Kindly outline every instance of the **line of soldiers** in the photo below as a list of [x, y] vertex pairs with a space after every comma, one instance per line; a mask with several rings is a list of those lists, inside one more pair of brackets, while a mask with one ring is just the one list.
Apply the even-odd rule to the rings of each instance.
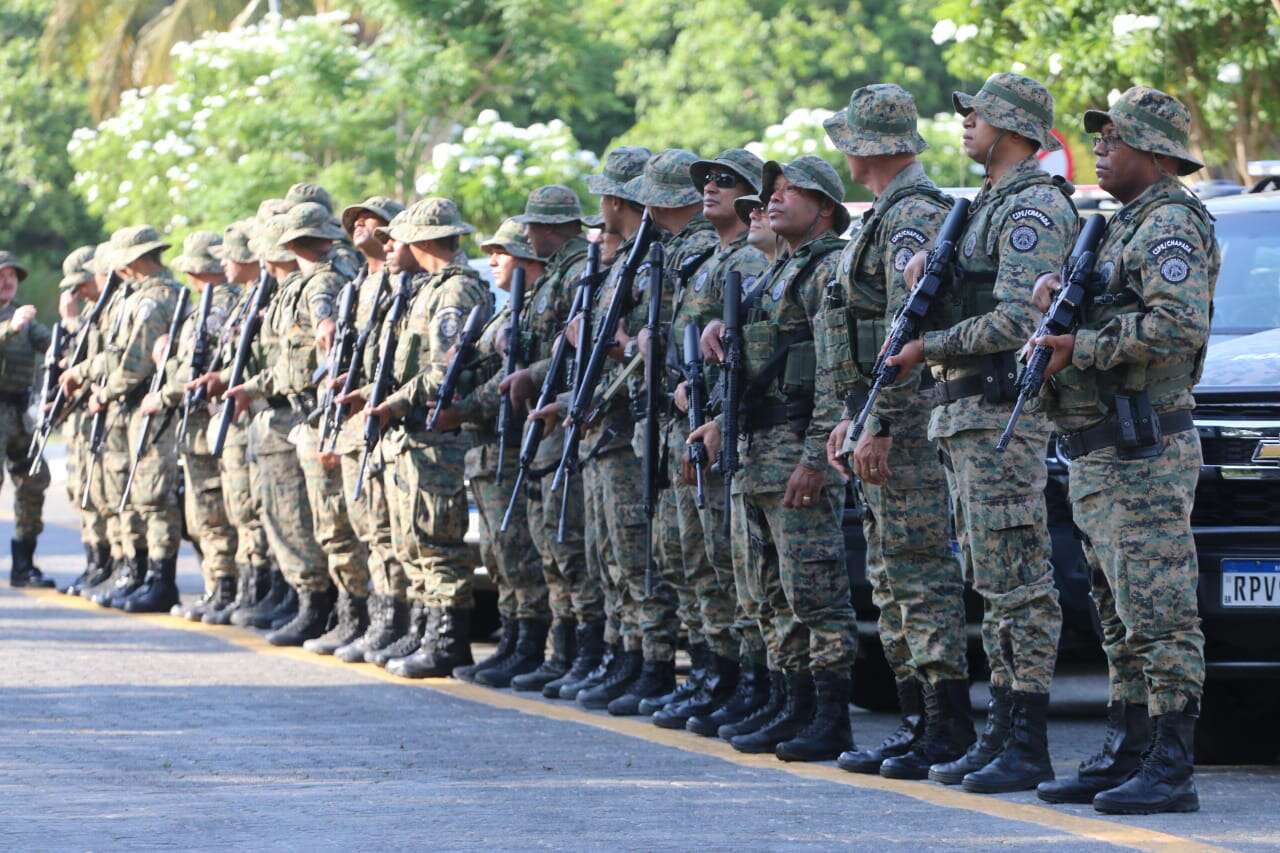
[[[202, 302], [175, 320], [182, 288], [159, 260], [167, 245], [150, 226], [128, 228], [67, 258], [62, 321], [70, 335], [89, 316], [87, 355], [61, 372], [61, 391], [88, 399], [63, 425], [72, 449], [68, 490], [82, 506], [87, 569], [67, 590], [128, 611], [173, 610], [192, 620], [268, 628], [268, 641], [378, 665], [403, 678], [449, 677], [528, 692], [727, 740], [738, 750], [993, 793], [1023, 790], [1116, 813], [1195, 810], [1191, 743], [1204, 670], [1189, 516], [1201, 452], [1190, 418], [1219, 262], [1210, 215], [1176, 178], [1202, 167], [1188, 149], [1188, 111], [1172, 97], [1141, 86], [1086, 117], [1102, 186], [1125, 205], [1106, 227], [1080, 325], [1030, 339], [1058, 290], [1080, 226], [1069, 185], [1038, 168], [1036, 152], [1055, 149], [1052, 96], [1038, 81], [997, 73], [974, 95], [956, 93], [965, 150], [988, 177], [952, 236], [939, 239], [955, 203], [926, 177], [913, 96], [894, 84], [864, 86], [826, 128], [875, 202], [852, 232], [840, 176], [819, 157], [764, 163], [743, 148], [705, 159], [683, 149], [616, 148], [587, 185], [599, 200], [601, 240], [588, 243], [580, 199], [566, 186], [543, 186], [481, 246], [507, 304], [494, 314], [491, 293], [459, 251], [471, 229], [452, 200], [370, 198], [335, 215], [323, 189], [301, 184], [220, 234], [193, 233], [174, 262]], [[1061, 623], [1043, 497], [1051, 430], [1072, 458], [1071, 499], [1091, 567], [1113, 687], [1104, 748], [1068, 779], [1054, 780], [1045, 727]], [[897, 680], [902, 726], [873, 748], [855, 747], [848, 713], [858, 642], [842, 529], [847, 495], [860, 503], [881, 641]], [[471, 659], [472, 569], [467, 547], [468, 485], [482, 524], [482, 561], [497, 582], [502, 629], [496, 651], [480, 663]], [[981, 637], [991, 670], [991, 698], [982, 732], [971, 721], [962, 596], [966, 578], [986, 602]], [[1031, 402], [1003, 452], [994, 447], [1016, 398], [1020, 351], [1050, 352], [1047, 390]], [[182, 607], [173, 579], [182, 513], [202, 556], [206, 596]], [[920, 336], [882, 352], [922, 281], [946, 270]], [[29, 559], [39, 525], [20, 519], [14, 579], [40, 580]], [[674, 661], [680, 632], [687, 633], [692, 674], [678, 683]], [[7, 342], [32, 318], [5, 307]], [[83, 313], [118, 276], [119, 286], [101, 311]], [[176, 503], [180, 454], [186, 506]], [[849, 429], [865, 405], [865, 429]]]

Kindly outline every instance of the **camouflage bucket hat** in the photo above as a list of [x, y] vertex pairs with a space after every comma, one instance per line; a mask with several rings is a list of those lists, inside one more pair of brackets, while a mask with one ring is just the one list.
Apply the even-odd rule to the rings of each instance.
[[252, 220], [247, 220], [234, 223], [225, 228], [221, 239], [221, 243], [210, 246], [209, 252], [212, 257], [221, 260], [230, 260], [238, 263], [247, 264], [255, 262], [257, 258], [251, 246], [251, 236], [254, 224]]
[[147, 225], [122, 228], [113, 233], [111, 239], [111, 260], [116, 268], [125, 267], [152, 251], [169, 248], [171, 244], [164, 241], [154, 227]]
[[998, 73], [990, 76], [976, 96], [958, 92], [953, 93], [953, 104], [956, 112], [965, 116], [975, 111], [981, 119], [995, 127], [1022, 135], [1037, 142], [1045, 151], [1058, 151], [1062, 146], [1050, 133], [1054, 118], [1054, 104], [1052, 96], [1044, 86], [1031, 78], [1010, 73]]
[[1138, 150], [1173, 157], [1179, 161], [1178, 175], [1189, 175], [1205, 167], [1189, 150], [1191, 118], [1188, 109], [1175, 98], [1161, 91], [1146, 86], [1136, 86], [1129, 89], [1107, 110], [1087, 110], [1084, 116], [1084, 125], [1087, 132], [1098, 133], [1106, 123], [1113, 123], [1122, 141]]
[[286, 223], [286, 229], [279, 239], [279, 244], [284, 245], [295, 240], [306, 237], [328, 240], [340, 240], [347, 236], [330, 212], [323, 205], [313, 202], [304, 202], [296, 205], [283, 215]]
[[250, 248], [260, 261], [278, 264], [296, 263], [296, 255], [280, 245], [280, 238], [288, 228], [287, 214], [277, 214], [255, 225], [253, 234], [250, 241]]
[[856, 156], [881, 156], [903, 154], [917, 154], [928, 148], [927, 143], [917, 131], [918, 112], [912, 95], [901, 87], [894, 84], [871, 84], [857, 89], [852, 93], [848, 107], [824, 121], [824, 127], [833, 144], [844, 154]]
[[535, 253], [526, 236], [524, 227], [514, 218], [507, 218], [493, 235], [481, 241], [480, 248], [487, 252], [500, 251], [515, 257], [528, 260], [540, 261], [545, 260]]
[[652, 152], [647, 148], [636, 146], [624, 146], [613, 150], [607, 155], [602, 173], [587, 176], [586, 183], [588, 190], [595, 195], [608, 195], [636, 201], [625, 189], [625, 185], [642, 174], [646, 164], [652, 156]]
[[319, 204], [332, 214], [334, 205], [331, 195], [321, 186], [308, 183], [295, 183], [287, 192], [285, 200], [291, 204], [297, 204], [309, 202]]
[[723, 151], [712, 160], [699, 160], [690, 165], [689, 172], [694, 186], [700, 190], [706, 184], [708, 172], [718, 169], [726, 169], [737, 175], [748, 184], [753, 191], [757, 193], [761, 190], [761, 176], [763, 164], [759, 157], [742, 148], [733, 148]]
[[343, 230], [350, 236], [353, 232], [355, 220], [362, 214], [369, 213], [381, 219], [388, 224], [394, 217], [405, 209], [405, 205], [392, 198], [384, 196], [373, 196], [358, 204], [346, 207], [341, 213], [341, 222]]
[[604, 221], [603, 214], [584, 215], [582, 222], [590, 228], [599, 228], [603, 227]]
[[689, 169], [699, 159], [693, 152], [683, 149], [668, 149], [653, 157], [645, 164], [642, 174], [627, 183], [624, 189], [635, 202], [643, 205], [664, 208], [677, 208], [701, 203], [701, 192], [695, 187]]
[[187, 236], [183, 244], [182, 253], [173, 260], [172, 264], [178, 271], [189, 274], [220, 274], [222, 270], [221, 264], [212, 253], [213, 249], [221, 245], [222, 241], [221, 235], [208, 231], [196, 231]]
[[109, 275], [115, 267], [111, 257], [111, 245], [109, 240], [96, 245], [91, 259], [85, 263], [85, 268], [94, 274]]
[[524, 214], [513, 217], [516, 222], [522, 224], [559, 224], [581, 221], [582, 217], [581, 203], [576, 193], [567, 186], [554, 184], [537, 188], [529, 194]]
[[752, 211], [763, 208], [763, 203], [759, 195], [753, 194], [739, 197], [734, 200], [734, 205], [735, 211], [740, 219], [744, 224], [750, 224], [750, 215]]
[[58, 285], [59, 291], [71, 291], [82, 285], [94, 281], [94, 273], [88, 266], [94, 258], [95, 246], [83, 246], [70, 253], [64, 260], [62, 266], [63, 276]]
[[805, 155], [787, 164], [770, 161], [763, 166], [763, 187], [761, 198], [767, 201], [772, 195], [776, 179], [780, 175], [796, 186], [822, 193], [836, 203], [834, 227], [837, 233], [844, 233], [851, 221], [851, 216], [843, 202], [845, 188], [841, 179], [833, 167], [824, 160], [814, 155]]
[[391, 238], [400, 242], [413, 243], [469, 234], [476, 229], [464, 222], [457, 206], [452, 200], [440, 197], [432, 197], [418, 201], [394, 217], [387, 227], [377, 229], [375, 233], [382, 241]]
[[266, 199], [261, 202], [258, 207], [256, 213], [256, 218], [261, 221], [265, 221], [273, 216], [285, 213], [294, 206], [293, 202], [287, 201], [284, 199]]
[[16, 255], [7, 251], [0, 250], [0, 269], [9, 268], [13, 268], [17, 275], [19, 281], [24, 280], [28, 275], [28, 271], [19, 262]]

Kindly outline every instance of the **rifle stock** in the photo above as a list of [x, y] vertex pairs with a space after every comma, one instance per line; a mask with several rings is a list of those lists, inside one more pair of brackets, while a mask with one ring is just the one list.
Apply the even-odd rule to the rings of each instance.
[[724, 531], [726, 539], [730, 538], [732, 529], [731, 516], [732, 481], [739, 466], [738, 445], [740, 402], [743, 361], [741, 329], [741, 274], [737, 271], [730, 271], [726, 277], [722, 319], [724, 327], [722, 341], [724, 353], [723, 372], [725, 393], [722, 416], [723, 430], [720, 458], [720, 469], [724, 482], [725, 514]]
[[[379, 308], [389, 281], [389, 273], [385, 265], [380, 273], [369, 316], [356, 338], [346, 365], [346, 376], [339, 396], [345, 396], [358, 387], [362, 379], [364, 355], [370, 339], [379, 319]], [[333, 415], [334, 428], [330, 446], [330, 452], [335, 451], [338, 438], [338, 434], [347, 417], [347, 403], [336, 403]]]
[[[397, 289], [385, 317], [373, 385], [372, 395], [367, 405], [372, 409], [382, 404], [388, 395], [398, 334], [397, 327], [406, 309], [410, 296], [411, 274], [402, 271], [398, 277]], [[352, 499], [359, 500], [362, 495], [369, 458], [381, 435], [381, 427], [377, 418], [367, 417], [364, 426], [363, 443], [357, 480]]]
[[[700, 333], [696, 324], [690, 322], [685, 328], [683, 341], [684, 371], [688, 404], [688, 426], [691, 433], [705, 424], [705, 407], [706, 399], [703, 364], [700, 348]], [[708, 460], [705, 444], [700, 440], [688, 446], [687, 457], [695, 472], [696, 482], [696, 500], [699, 508], [705, 507], [705, 485], [704, 468]]]
[[[521, 316], [523, 309], [526, 284], [526, 276], [524, 267], [517, 265], [512, 273], [509, 308], [509, 320], [506, 339], [506, 350], [502, 375], [503, 380], [515, 371], [520, 359], [520, 342], [522, 334]], [[496, 478], [496, 484], [501, 486], [504, 474], [506, 447], [509, 440], [513, 417], [513, 407], [509, 395], [501, 394], [497, 424], [498, 448], [498, 458]]]
[[[206, 340], [207, 328], [216, 284], [207, 283], [202, 293], [195, 331], [191, 358], [189, 379], [193, 381], [201, 377], [207, 371], [208, 351], [208, 344]], [[177, 444], [181, 445], [187, 433], [190, 413], [195, 402], [194, 391], [184, 392], [180, 425], [177, 436]]]
[[326, 357], [323, 373], [324, 377], [318, 409], [320, 420], [318, 447], [323, 448], [332, 432], [336, 430], [337, 422], [334, 417], [336, 406], [334, 385], [344, 364], [348, 361], [355, 342], [354, 316], [359, 290], [367, 275], [367, 265], [362, 265], [356, 278], [346, 283], [339, 293], [335, 339]]
[[[240, 335], [227, 388], [235, 387], [242, 383], [252, 345], [260, 329], [263, 320], [262, 313], [267, 306], [275, 283], [264, 265], [248, 310], [241, 325]], [[235, 399], [227, 398], [223, 403], [218, 428], [212, 450], [212, 455], [219, 458], [222, 454], [230, 425], [235, 415]]]
[[654, 242], [650, 249], [650, 276], [648, 286], [649, 303], [646, 328], [649, 334], [649, 352], [646, 360], [645, 417], [643, 443], [644, 457], [644, 508], [646, 520], [646, 538], [645, 595], [652, 595], [654, 570], [653, 527], [660, 487], [659, 455], [659, 410], [661, 398], [662, 364], [658, 354], [665, 350], [661, 345], [661, 328], [660, 317], [662, 294], [664, 251], [661, 243]]

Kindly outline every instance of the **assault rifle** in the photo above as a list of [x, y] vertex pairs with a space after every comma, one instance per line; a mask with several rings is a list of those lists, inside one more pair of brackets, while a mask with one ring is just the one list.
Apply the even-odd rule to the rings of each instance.
[[[397, 290], [388, 309], [380, 342], [378, 360], [376, 365], [371, 396], [367, 403], [369, 409], [382, 405], [389, 393], [398, 333], [397, 328], [410, 300], [412, 275], [402, 271], [398, 278]], [[353, 498], [358, 501], [362, 495], [370, 453], [381, 437], [381, 427], [377, 418], [368, 417], [364, 424], [363, 446]]]
[[874, 371], [874, 380], [863, 407], [851, 429], [849, 439], [855, 443], [860, 436], [882, 390], [897, 379], [899, 368], [887, 364], [887, 359], [899, 355], [905, 345], [918, 336], [936, 298], [947, 278], [948, 271], [954, 262], [959, 240], [967, 222], [970, 203], [969, 199], [959, 198], [955, 203], [942, 225], [933, 249], [930, 251], [924, 272], [912, 290], [889, 331], [885, 345], [878, 358]]
[[725, 538], [729, 540], [731, 533], [731, 494], [733, 477], [739, 467], [738, 443], [743, 361], [743, 344], [741, 330], [741, 272], [734, 270], [727, 273], [725, 282], [724, 295], [722, 346], [724, 353], [722, 370], [724, 387], [722, 443], [719, 462], [720, 472], [723, 478], [725, 503], [724, 512]]
[[[108, 407], [104, 405], [93, 417], [90, 430], [89, 445], [90, 458], [86, 470], [84, 484], [81, 495], [81, 509], [87, 509], [90, 495], [90, 488], [96, 467], [100, 464], [104, 448]], [[108, 344], [117, 338], [125, 316], [125, 312], [123, 308], [116, 315], [107, 338]]]
[[[587, 262], [579, 284], [578, 300], [580, 305], [579, 320], [579, 344], [576, 348], [571, 373], [571, 395], [576, 392], [586, 372], [589, 351], [585, 343], [591, 328], [596, 285], [600, 282], [600, 247], [598, 243], [591, 243], [588, 248]], [[566, 539], [570, 489], [566, 487], [561, 494], [561, 503], [557, 529], [557, 541], [563, 545]], [[578, 467], [578, 449], [576, 443], [569, 454], [569, 463], [572, 470]]]
[[462, 371], [473, 359], [475, 344], [483, 330], [487, 320], [487, 306], [478, 303], [472, 309], [461, 333], [453, 356], [447, 367], [436, 397], [435, 406], [426, 422], [426, 431], [433, 431], [437, 423], [441, 411], [450, 407], [456, 394]]
[[[705, 407], [706, 397], [703, 364], [699, 343], [700, 333], [696, 324], [690, 323], [685, 327], [683, 345], [683, 370], [686, 384], [688, 404], [688, 425], [691, 432], [701, 427], [705, 422]], [[699, 508], [705, 507], [705, 492], [704, 467], [708, 460], [705, 444], [700, 440], [688, 446], [687, 457], [695, 472], [696, 482], [696, 500]]]
[[[389, 281], [389, 274], [385, 265], [380, 273], [370, 312], [364, 327], [360, 329], [346, 364], [346, 376], [339, 396], [344, 396], [359, 386], [363, 377], [364, 353], [379, 319], [379, 308]], [[348, 404], [338, 403], [335, 407], [333, 417], [333, 436], [330, 443], [330, 453], [336, 449], [339, 431], [347, 416]]]
[[[1093, 214], [1085, 223], [1061, 272], [1061, 286], [1033, 337], [1073, 334], [1080, 324], [1084, 307], [1090, 296], [1090, 284], [1098, 257], [1098, 252], [1106, 227], [1106, 219], [1100, 214]], [[1009, 420], [996, 445], [996, 451], [1004, 452], [1013, 436], [1020, 416], [1027, 401], [1038, 396], [1045, 380], [1045, 371], [1053, 354], [1053, 349], [1045, 344], [1034, 349], [1017, 381], [1019, 393]]]
[[654, 569], [653, 526], [661, 484], [659, 434], [659, 412], [662, 396], [663, 367], [658, 354], [664, 351], [660, 343], [662, 330], [660, 321], [664, 256], [662, 244], [654, 242], [650, 250], [650, 274], [648, 286], [649, 301], [646, 327], [649, 334], [649, 352], [646, 360], [645, 381], [645, 418], [643, 434], [644, 466], [644, 507], [646, 523], [646, 536], [645, 595], [651, 595]]
[[[523, 309], [526, 280], [524, 267], [517, 265], [512, 273], [509, 306], [509, 321], [506, 338], [506, 351], [502, 375], [503, 380], [516, 370], [520, 357], [520, 344], [522, 333], [521, 313]], [[501, 394], [497, 423], [498, 452], [496, 483], [501, 486], [505, 465], [505, 455], [514, 419], [512, 403], [508, 394]]]
[[59, 380], [62, 372], [60, 363], [70, 338], [60, 320], [54, 324], [51, 331], [51, 340], [44, 357], [41, 386], [36, 398], [36, 403], [41, 413], [41, 421], [38, 429], [34, 431], [28, 450], [28, 459], [36, 452], [42, 432], [45, 428], [45, 423], [48, 417], [43, 408], [54, 401], [60, 389]]
[[[241, 325], [240, 335], [227, 388], [235, 387], [242, 383], [251, 349], [263, 322], [262, 313], [266, 308], [277, 283], [263, 264], [261, 273], [246, 314]], [[212, 455], [220, 457], [224, 448], [228, 431], [235, 414], [235, 399], [227, 398], [223, 404], [218, 428], [212, 450]]]
[[[189, 379], [193, 381], [204, 375], [208, 371], [209, 353], [209, 345], [206, 339], [208, 322], [216, 284], [207, 283], [202, 294], [194, 336], [190, 367]], [[183, 396], [181, 420], [177, 436], [177, 444], [181, 445], [187, 433], [190, 413], [195, 401], [195, 391], [187, 391]]]
[[318, 446], [323, 448], [331, 433], [337, 430], [338, 423], [334, 415], [336, 394], [334, 386], [343, 366], [348, 363], [355, 344], [356, 334], [354, 319], [359, 290], [367, 275], [367, 265], [363, 265], [355, 279], [347, 282], [339, 293], [335, 337], [317, 378], [322, 383], [318, 408], [320, 423]]

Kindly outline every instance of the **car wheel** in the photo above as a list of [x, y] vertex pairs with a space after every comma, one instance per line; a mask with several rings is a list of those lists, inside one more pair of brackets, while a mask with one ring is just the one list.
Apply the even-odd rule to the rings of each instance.
[[1275, 721], [1280, 712], [1280, 683], [1249, 680], [1211, 678], [1206, 681], [1202, 698], [1201, 715], [1196, 727], [1195, 756], [1196, 764], [1274, 764], [1280, 752], [1280, 733], [1276, 732]]

